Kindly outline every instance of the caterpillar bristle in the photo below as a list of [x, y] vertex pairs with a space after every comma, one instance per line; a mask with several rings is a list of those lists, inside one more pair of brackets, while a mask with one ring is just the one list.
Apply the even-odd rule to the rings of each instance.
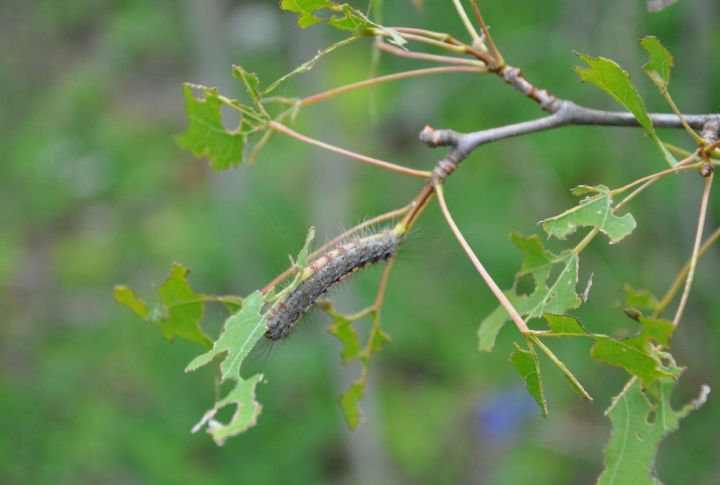
[[291, 292], [281, 300], [275, 303], [267, 313], [267, 330], [264, 336], [270, 340], [279, 340], [288, 336], [298, 321], [319, 298], [356, 272], [371, 264], [391, 258], [396, 252], [404, 237], [391, 229], [386, 229], [374, 234], [354, 239], [343, 243], [312, 261], [306, 266], [303, 274], [304, 280]]

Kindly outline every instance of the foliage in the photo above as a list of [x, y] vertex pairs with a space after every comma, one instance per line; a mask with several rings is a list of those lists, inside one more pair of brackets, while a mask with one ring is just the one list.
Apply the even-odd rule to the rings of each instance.
[[[670, 331], [671, 310], [685, 287], [682, 248], [690, 247], [696, 192], [703, 181], [692, 167], [660, 176], [657, 185], [632, 197], [659, 162], [653, 143], [638, 142], [644, 131], [570, 127], [483, 146], [447, 182], [448, 202], [469, 242], [512, 303], [548, 295], [544, 310], [522, 315], [531, 331], [525, 336], [505, 327], [507, 309], [495, 310], [495, 330], [484, 332], [480, 345], [495, 351], [477, 353], [473, 332], [497, 304], [457, 252], [432, 202], [408, 236], [394, 268], [382, 310], [382, 330], [369, 340], [379, 306], [356, 319], [351, 304], [376, 299], [377, 270], [363, 270], [319, 304], [344, 317], [329, 316], [332, 338], [350, 379], [338, 386], [321, 334], [325, 312], [310, 312], [287, 342], [261, 343], [243, 360], [238, 379], [213, 382], [230, 349], [217, 354], [208, 364], [186, 374], [180, 370], [227, 333], [247, 297], [285, 266], [285, 255], [301, 246], [306, 226], [320, 224], [322, 236], [406, 202], [419, 181], [360, 167], [347, 174], [349, 184], [334, 171], [344, 169], [344, 159], [324, 159], [307, 146], [271, 127], [276, 124], [425, 170], [443, 156], [412, 141], [425, 122], [462, 131], [536, 119], [541, 111], [490, 74], [446, 72], [374, 83], [374, 76], [428, 67], [432, 61], [399, 56], [389, 34], [409, 32], [378, 25], [414, 25], [438, 36], [406, 43], [410, 54], [444, 54], [475, 69], [481, 64], [472, 54], [461, 54], [465, 42], [482, 51], [483, 44], [464, 32], [450, 2], [324, 2], [310, 34], [295, 26], [303, 12], [281, 12], [276, 2], [193, 4], [122, 2], [100, 7], [83, 0], [57, 6], [52, 1], [23, 5], [23, 16], [0, 16], [0, 37], [6, 46], [23, 45], [0, 58], [5, 223], [0, 234], [0, 283], [5, 318], [0, 330], [0, 467], [3, 482], [413, 482], [582, 483], [601, 469], [603, 442], [636, 444], [632, 453], [606, 464], [636, 482], [659, 477], [670, 483], [706, 483], [719, 473], [708, 451], [719, 416], [711, 405], [679, 421], [671, 440], [654, 427], [661, 382], [668, 385], [666, 401], [679, 406], [699, 385], [711, 380], [719, 356], [712, 266], [702, 258], [695, 273], [686, 315]], [[479, 5], [508, 64], [522, 67], [528, 83], [594, 106], [605, 93], [585, 87], [568, 73], [570, 48], [622, 61], [649, 111], [668, 110], [644, 88], [675, 94], [681, 110], [718, 106], [718, 92], [708, 91], [718, 60], [707, 54], [712, 16], [692, 17], [699, 21], [695, 37], [685, 29], [690, 2], [681, 2], [657, 16], [641, 16], [642, 3], [595, 5], [596, 16], [612, 23], [577, 24], [577, 7], [552, 0], [540, 5], [484, 2]], [[566, 211], [576, 215], [583, 200], [594, 201], [615, 222], [630, 215], [638, 225], [613, 247], [601, 223], [578, 226], [564, 240], [531, 228], [536, 221], [561, 217]], [[538, 371], [520, 374], [536, 381], [549, 413], [545, 421], [507, 354], [533, 352]], [[354, 89], [319, 106], [304, 104], [302, 96], [369, 77], [371, 90]], [[596, 413], [633, 378], [645, 403], [627, 389], [618, 397], [638, 404], [629, 416]], [[504, 235], [513, 230], [538, 240], [535, 266], [522, 267], [530, 249], [518, 252]], [[655, 132], [679, 160], [700, 147], [664, 129]], [[642, 39], [638, 52], [647, 55], [646, 80], [636, 76], [631, 40], [652, 31], [662, 37]], [[627, 418], [653, 440], [634, 443], [612, 417]], [[573, 200], [565, 190], [579, 183], [611, 186], [606, 195], [588, 192]], [[337, 29], [328, 19], [354, 18], [375, 23], [361, 31]], [[365, 363], [367, 345], [392, 332], [393, 342]], [[268, 306], [295, 281], [291, 276], [262, 295]], [[601, 363], [589, 357], [598, 344], [616, 351]], [[344, 433], [343, 413], [369, 433]], [[201, 120], [180, 117], [183, 96]], [[548, 313], [558, 301], [579, 304], [558, 314]], [[192, 160], [195, 148], [219, 174]], [[393, 475], [371, 459], [375, 453], [390, 462]], [[534, 42], [562, 31], [567, 42]], [[718, 220], [715, 193], [708, 208], [708, 220]], [[563, 390], [565, 378], [590, 404]], [[368, 369], [373, 386], [353, 385]], [[350, 476], [353, 470], [376, 470], [379, 476]], [[468, 8], [468, 17], [483, 39], [488, 39]], [[173, 143], [174, 132], [189, 148], [182, 151]], [[368, 442], [374, 453], [349, 451]], [[206, 409], [195, 429], [207, 429], [193, 436], [187, 433]], [[679, 418], [697, 406], [666, 413]], [[565, 269], [568, 289], [555, 284]], [[115, 306], [107, 291], [118, 281]], [[708, 163], [716, 165], [717, 153], [706, 152]], [[450, 33], [460, 44], [445, 47]]]

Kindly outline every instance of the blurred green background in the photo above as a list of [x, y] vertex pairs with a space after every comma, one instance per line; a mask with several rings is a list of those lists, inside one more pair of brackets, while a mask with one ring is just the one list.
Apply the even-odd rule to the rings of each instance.
[[[586, 344], [559, 341], [554, 347], [597, 399], [590, 405], [575, 396], [559, 373], [543, 362], [551, 415], [543, 420], [507, 360], [516, 333], [508, 326], [492, 354], [477, 353], [476, 328], [496, 305], [432, 205], [400, 253], [383, 310], [385, 327], [395, 339], [375, 359], [364, 409], [368, 421], [358, 432], [347, 431], [336, 398], [359, 371], [339, 365], [339, 345], [324, 331], [329, 319], [319, 312], [312, 313], [289, 340], [255, 352], [249, 365], [269, 379], [258, 391], [264, 408], [257, 427], [217, 448], [206, 433], [190, 434], [190, 428], [215, 401], [212, 369], [184, 375], [183, 366], [201, 350], [184, 342], [170, 343], [111, 299], [113, 284], [128, 283], [149, 301], [174, 260], [193, 268], [190, 281], [199, 292], [247, 294], [268, 282], [300, 247], [310, 224], [324, 241], [364, 219], [404, 205], [419, 187], [418, 181], [354, 163], [277, 135], [252, 167], [217, 174], [174, 144], [173, 137], [184, 129], [182, 81], [213, 85], [229, 96], [242, 96], [242, 86], [231, 78], [230, 64], [241, 64], [268, 83], [341, 36], [321, 26], [303, 32], [270, 1], [196, 0], [174, 1], [4, 0], [0, 5], [0, 147], [0, 288], [0, 481], [6, 483], [448, 483], [534, 484], [591, 483], [599, 473], [609, 426], [602, 412], [627, 379], [621, 371], [591, 362]], [[630, 71], [652, 110], [667, 110], [640, 69], [645, 57], [635, 40], [657, 34], [678, 59], [670, 90], [685, 112], [720, 111], [719, 77], [720, 9], [714, 0], [684, 0], [660, 14], [648, 15], [641, 0], [526, 1], [479, 2], [505, 59], [555, 94], [596, 107], [613, 107], [601, 92], [578, 81], [573, 50], [613, 58]], [[502, 287], [509, 287], [520, 260], [508, 237], [509, 232], [537, 233], [536, 221], [562, 211], [574, 202], [567, 189], [581, 183], [619, 186], [663, 167], [655, 146], [636, 129], [566, 128], [482, 147], [447, 184], [448, 202], [461, 229]], [[540, 116], [538, 108], [491, 76], [454, 74], [394, 83], [306, 108], [296, 126], [299, 131], [364, 153], [429, 170], [441, 155], [417, 143], [416, 135], [425, 123], [462, 130], [479, 129]], [[577, 313], [590, 329], [612, 333], [633, 328], [619, 307], [623, 282], [662, 294], [690, 252], [702, 180], [693, 174], [667, 178], [630, 206], [640, 225], [629, 239], [612, 248], [598, 237], [581, 260], [581, 281], [595, 274], [589, 302]], [[689, 367], [679, 384], [678, 401], [694, 396], [703, 382], [719, 390], [720, 310], [716, 291], [720, 254], [715, 247], [700, 266], [686, 318], [672, 344], [678, 362]], [[712, 396], [706, 406], [686, 419], [662, 447], [657, 470], [668, 483], [716, 483], [720, 472], [720, 408]], [[368, 76], [372, 44], [367, 40], [343, 49], [282, 89], [285, 96], [304, 96]], [[384, 22], [465, 35], [449, 2], [385, 1]], [[373, 300], [380, 271], [366, 271], [332, 295], [350, 312]], [[380, 74], [427, 65], [383, 55]], [[209, 307], [204, 323], [215, 336], [226, 314], [222, 307]], [[708, 231], [720, 221], [720, 198], [713, 196]], [[667, 140], [689, 146], [683, 133], [661, 133]]]

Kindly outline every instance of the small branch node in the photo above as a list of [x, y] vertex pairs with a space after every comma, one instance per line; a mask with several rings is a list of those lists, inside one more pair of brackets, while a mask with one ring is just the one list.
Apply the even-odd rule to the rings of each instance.
[[716, 117], [710, 117], [705, 123], [702, 130], [701, 136], [705, 140], [706, 144], [711, 145], [717, 142], [720, 131], [720, 118]]
[[465, 157], [456, 150], [453, 150], [443, 159], [437, 163], [432, 172], [432, 181], [436, 184], [444, 182], [450, 174], [452, 174], [457, 168], [460, 163]]
[[430, 147], [433, 148], [441, 146], [456, 146], [458, 141], [458, 134], [451, 130], [446, 129], [436, 130], [429, 125], [425, 125], [419, 135], [419, 139], [424, 143]]

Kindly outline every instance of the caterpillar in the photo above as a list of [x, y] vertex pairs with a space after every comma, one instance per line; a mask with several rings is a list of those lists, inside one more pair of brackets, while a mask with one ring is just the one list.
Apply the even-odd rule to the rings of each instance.
[[317, 299], [354, 273], [369, 264], [388, 259], [395, 253], [402, 242], [404, 230], [395, 229], [386, 229], [378, 233], [352, 240], [333, 249], [308, 264], [303, 271], [301, 283], [291, 292], [275, 304], [266, 315], [268, 328], [265, 334], [266, 338], [273, 341], [282, 339], [288, 336], [299, 320], [317, 300]]

